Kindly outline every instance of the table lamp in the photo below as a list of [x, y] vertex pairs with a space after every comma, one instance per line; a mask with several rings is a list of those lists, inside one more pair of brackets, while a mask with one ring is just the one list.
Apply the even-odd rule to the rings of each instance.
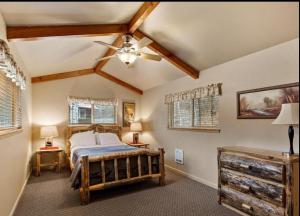
[[42, 126], [40, 132], [40, 136], [41, 138], [45, 138], [45, 146], [52, 146], [53, 141], [53, 137], [57, 137], [58, 135], [57, 127], [55, 126]]
[[133, 135], [133, 143], [136, 144], [139, 142], [139, 132], [143, 131], [142, 130], [142, 126], [141, 122], [132, 122], [130, 125], [130, 131], [134, 132]]
[[272, 124], [276, 124], [289, 125], [288, 134], [290, 143], [290, 147], [289, 154], [292, 155], [294, 154], [293, 145], [294, 132], [293, 125], [298, 125], [299, 123], [299, 103], [289, 103], [285, 104], [282, 104], [281, 110], [278, 116], [272, 123]]

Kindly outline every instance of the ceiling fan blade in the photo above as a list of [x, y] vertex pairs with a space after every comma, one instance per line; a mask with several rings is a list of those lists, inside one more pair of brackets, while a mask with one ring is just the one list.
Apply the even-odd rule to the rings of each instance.
[[137, 45], [138, 49], [140, 49], [144, 47], [145, 47], [153, 42], [152, 40], [146, 37], [143, 37], [142, 39], [138, 41], [136, 45]]
[[101, 58], [98, 58], [95, 60], [100, 61], [112, 58], [116, 56], [117, 55], [113, 55], [109, 56]]
[[94, 41], [94, 42], [108, 47], [115, 50], [118, 50], [119, 48], [107, 43], [100, 41]]
[[161, 56], [152, 54], [146, 53], [141, 52], [140, 55], [140, 57], [145, 59], [157, 61], [161, 61], [162, 57]]

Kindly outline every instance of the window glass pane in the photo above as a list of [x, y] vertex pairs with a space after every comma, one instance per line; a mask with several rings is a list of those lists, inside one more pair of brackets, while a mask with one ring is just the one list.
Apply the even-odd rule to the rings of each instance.
[[86, 103], [74, 102], [70, 105], [69, 110], [70, 108], [70, 123], [73, 124], [87, 124], [91, 123], [91, 104]]
[[115, 123], [115, 106], [113, 105], [99, 105], [95, 104], [94, 107], [94, 123], [102, 123], [111, 124]]
[[178, 128], [188, 128], [192, 127], [193, 107], [193, 101], [191, 100], [187, 100], [185, 101], [180, 101], [174, 102], [173, 109], [173, 127]]

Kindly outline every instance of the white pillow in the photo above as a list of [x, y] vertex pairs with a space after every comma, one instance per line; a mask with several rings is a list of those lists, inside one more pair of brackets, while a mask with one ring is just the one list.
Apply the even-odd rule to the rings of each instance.
[[117, 135], [113, 133], [100, 133], [96, 132], [96, 136], [97, 144], [103, 146], [108, 146], [121, 145], [123, 144], [119, 139]]
[[92, 146], [96, 145], [96, 141], [95, 134], [94, 135], [93, 131], [88, 131], [84, 132], [78, 133], [72, 135], [70, 139], [71, 144], [71, 148], [73, 148], [79, 146]]

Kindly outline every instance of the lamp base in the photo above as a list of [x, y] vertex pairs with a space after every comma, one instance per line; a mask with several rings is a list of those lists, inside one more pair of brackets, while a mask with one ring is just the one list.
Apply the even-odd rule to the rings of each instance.
[[45, 146], [47, 147], [51, 147], [52, 146], [52, 142], [46, 142]]
[[290, 125], [288, 131], [289, 139], [290, 143], [290, 147], [289, 154], [292, 155], [294, 154], [293, 143], [294, 134], [294, 130], [292, 125]]
[[52, 138], [46, 138], [45, 141], [45, 146], [47, 147], [51, 147], [53, 143], [52, 140], [53, 142]]
[[139, 143], [139, 133], [133, 133], [133, 144], [135, 144]]

